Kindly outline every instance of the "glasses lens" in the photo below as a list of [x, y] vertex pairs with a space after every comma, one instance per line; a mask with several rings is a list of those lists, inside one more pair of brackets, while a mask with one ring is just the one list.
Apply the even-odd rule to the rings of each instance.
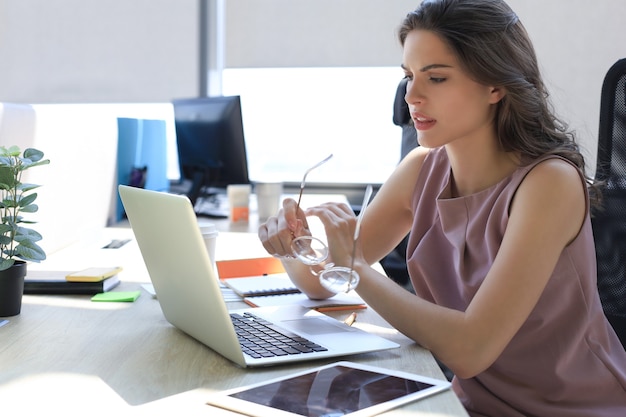
[[291, 245], [295, 256], [303, 263], [307, 265], [317, 265], [325, 261], [328, 256], [328, 249], [325, 243], [319, 239], [311, 236], [300, 236], [292, 241]]
[[320, 284], [326, 289], [334, 293], [347, 292], [356, 288], [359, 282], [360, 278], [357, 272], [347, 267], [334, 266], [321, 272], [319, 276]]

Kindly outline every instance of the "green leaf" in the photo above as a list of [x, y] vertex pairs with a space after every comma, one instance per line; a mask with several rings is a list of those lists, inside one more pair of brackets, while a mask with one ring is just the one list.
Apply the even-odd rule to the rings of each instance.
[[23, 207], [27, 206], [36, 200], [37, 197], [37, 193], [33, 193], [25, 196], [23, 194], [18, 200], [18, 206]]
[[[28, 213], [33, 213], [38, 211], [38, 205], [34, 204], [31, 204], [27, 206], [21, 208], [21, 212]], [[27, 221], [23, 221], [21, 222], [25, 222]]]
[[23, 192], [27, 192], [29, 191], [37, 188], [41, 186], [37, 184], [26, 183], [22, 183], [17, 186], [17, 189]]
[[8, 198], [6, 198], [2, 200], [2, 203], [4, 207], [11, 208], [17, 207], [18, 205], [15, 200]]
[[8, 148], [8, 152], [9, 156], [14, 156], [12, 157], [19, 156], [21, 151], [19, 147], [15, 145], [13, 145]]
[[10, 167], [2, 164], [2, 161], [0, 161], [0, 184], [2, 184], [1, 189], [8, 189], [14, 187], [18, 182], [14, 170]]
[[10, 268], [15, 262], [15, 260], [14, 259], [10, 259], [0, 258], [0, 270], [5, 270]]
[[15, 231], [17, 229], [17, 225], [16, 222], [14, 222], [11, 216], [7, 216], [2, 218], [2, 223], [9, 227], [10, 227], [11, 231]]
[[16, 224], [20, 222], [21, 222], [21, 216], [18, 216], [14, 219], [12, 214], [8, 214], [8, 215], [2, 218], [2, 221], [7, 224], [13, 227], [16, 227]]
[[4, 146], [0, 147], [0, 155], [5, 156], [13, 156], [11, 157], [19, 156], [21, 151], [19, 147], [15, 145], [13, 145], [8, 148]]
[[24, 159], [22, 165], [21, 170], [25, 170], [36, 166], [46, 165], [50, 163], [50, 161], [46, 159], [47, 160], [42, 160], [37, 162], [33, 162], [27, 159]]
[[23, 154], [24, 158], [27, 158], [34, 162], [36, 162], [42, 159], [44, 155], [45, 154], [41, 151], [33, 148], [29, 148], [25, 149]]
[[17, 227], [16, 233], [14, 239], [17, 242], [24, 244], [27, 242], [33, 242], [40, 241], [42, 238], [41, 234], [36, 231], [35, 230], [23, 227]]
[[26, 241], [21, 243], [15, 248], [16, 256], [24, 260], [38, 262], [46, 259], [46, 255], [43, 249], [38, 245], [30, 241]]

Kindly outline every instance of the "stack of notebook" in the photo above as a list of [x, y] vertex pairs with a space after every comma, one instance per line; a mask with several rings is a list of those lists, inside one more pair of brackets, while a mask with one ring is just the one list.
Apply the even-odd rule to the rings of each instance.
[[90, 268], [80, 271], [43, 271], [36, 270], [28, 271], [24, 283], [24, 294], [73, 294], [92, 295], [109, 291], [120, 284], [120, 279], [118, 273], [123, 269], [120, 267], [99, 267], [95, 268]]

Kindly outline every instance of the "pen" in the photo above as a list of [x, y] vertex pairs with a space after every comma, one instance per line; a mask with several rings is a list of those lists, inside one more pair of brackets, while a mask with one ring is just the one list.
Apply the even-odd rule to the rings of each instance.
[[343, 322], [349, 326], [352, 326], [356, 320], [357, 314], [356, 312], [352, 312]]

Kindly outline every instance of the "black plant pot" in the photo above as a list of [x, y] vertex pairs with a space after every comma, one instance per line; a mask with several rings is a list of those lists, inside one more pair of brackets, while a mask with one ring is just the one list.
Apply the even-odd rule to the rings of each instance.
[[24, 285], [24, 278], [27, 272], [27, 264], [23, 261], [16, 261], [14, 265], [10, 268], [2, 271], [0, 271], [0, 317], [14, 316], [20, 314], [21, 308]]

